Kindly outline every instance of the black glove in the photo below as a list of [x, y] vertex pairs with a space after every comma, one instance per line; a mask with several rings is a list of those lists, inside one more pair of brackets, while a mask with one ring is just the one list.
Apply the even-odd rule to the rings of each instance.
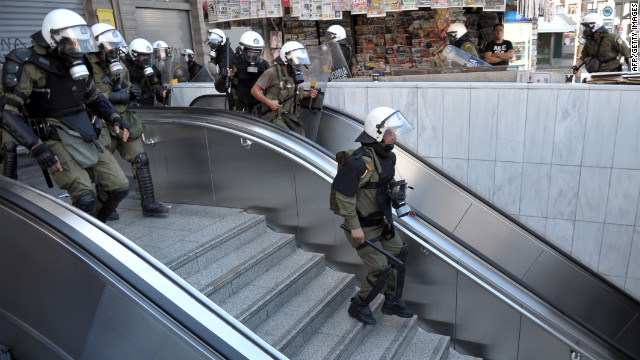
[[118, 116], [113, 120], [111, 125], [116, 126], [118, 126], [121, 130], [124, 129], [130, 129], [130, 125], [121, 117]]
[[132, 85], [130, 88], [131, 100], [141, 99], [141, 88], [138, 86]]
[[55, 157], [54, 153], [43, 143], [42, 143], [31, 150], [33, 155], [42, 169], [45, 170], [59, 162]]
[[130, 94], [129, 89], [123, 89], [116, 92], [110, 92], [109, 95], [109, 101], [113, 104], [122, 104], [126, 105], [129, 104], [130, 100]]
[[579, 67], [575, 65], [571, 68], [574, 74], [575, 73], [579, 70]]

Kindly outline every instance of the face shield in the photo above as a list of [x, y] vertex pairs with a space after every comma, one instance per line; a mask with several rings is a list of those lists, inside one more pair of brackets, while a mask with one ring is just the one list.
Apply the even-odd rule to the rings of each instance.
[[207, 43], [210, 48], [213, 49], [218, 48], [216, 47], [222, 43], [222, 38], [220, 35], [213, 33], [209, 36]]
[[123, 71], [123, 67], [119, 62], [120, 49], [127, 46], [118, 30], [109, 30], [97, 36], [98, 46], [104, 57], [104, 61], [109, 65], [110, 72], [114, 75], [121, 73]]
[[154, 55], [155, 59], [160, 60], [164, 59], [170, 56], [170, 49], [166, 48], [154, 48]]
[[294, 69], [298, 71], [302, 71], [303, 67], [310, 65], [309, 57], [306, 49], [300, 48], [301, 49], [296, 49], [287, 55], [288, 62]]
[[399, 111], [396, 111], [376, 126], [383, 134], [389, 133], [398, 136], [407, 132], [413, 129], [411, 125]]
[[86, 53], [97, 52], [98, 48], [89, 27], [85, 25], [78, 25], [71, 27], [57, 30], [52, 34], [52, 38], [55, 42], [60, 52], [73, 56], [79, 56]]
[[263, 49], [259, 48], [252, 48], [245, 46], [244, 51], [244, 59], [251, 63], [257, 63], [260, 59], [262, 55]]
[[89, 27], [85, 25], [78, 25], [71, 27], [57, 30], [52, 34], [52, 38], [55, 42], [59, 51], [64, 55], [70, 67], [70, 73], [73, 79], [77, 80], [85, 78], [89, 76], [88, 70], [83, 61], [82, 55], [86, 53], [97, 52], [98, 48]]

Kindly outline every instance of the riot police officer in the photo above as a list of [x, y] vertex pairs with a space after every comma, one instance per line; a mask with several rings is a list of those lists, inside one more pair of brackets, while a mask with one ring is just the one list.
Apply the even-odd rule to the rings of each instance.
[[386, 297], [381, 311], [385, 314], [409, 318], [414, 315], [407, 307], [402, 298], [405, 274], [404, 267], [389, 263], [384, 255], [364, 243], [365, 237], [404, 262], [407, 257], [408, 249], [394, 229], [391, 210], [393, 205], [398, 216], [415, 215], [412, 209], [404, 202], [406, 187], [406, 181], [394, 181], [396, 159], [393, 149], [396, 136], [413, 129], [399, 111], [385, 107], [379, 107], [372, 110], [365, 119], [364, 131], [355, 141], [361, 143], [361, 147], [351, 153], [347, 151], [338, 153], [337, 158], [340, 167], [332, 184], [330, 207], [334, 212], [344, 218], [344, 223], [351, 231], [345, 233], [347, 239], [363, 262], [368, 272], [356, 295], [352, 298], [348, 313], [360, 322], [371, 325], [377, 323], [368, 304], [382, 291]]
[[140, 87], [140, 97], [136, 99], [138, 103], [144, 105], [154, 105], [156, 100], [163, 103], [167, 95], [167, 89], [163, 86], [161, 81], [157, 75], [159, 71], [152, 63], [153, 46], [147, 40], [140, 38], [136, 38], [129, 44], [129, 52], [125, 58], [124, 63], [127, 68], [132, 86]]
[[226, 81], [229, 76], [231, 91], [229, 101], [231, 110], [253, 115], [259, 116], [258, 106], [260, 103], [252, 94], [252, 87], [261, 75], [269, 68], [269, 64], [261, 57], [265, 46], [263, 38], [257, 33], [253, 31], [247, 31], [239, 38], [239, 45], [235, 52], [231, 57], [231, 69], [223, 69], [215, 82], [215, 87], [217, 91], [222, 93], [227, 92]]
[[181, 53], [187, 62], [187, 66], [189, 77], [189, 81], [193, 81], [203, 68], [203, 66], [199, 64], [195, 61], [195, 52], [191, 49], [184, 49]]
[[455, 46], [466, 52], [474, 57], [479, 58], [478, 50], [475, 45], [472, 41], [470, 35], [467, 30], [466, 26], [462, 23], [454, 23], [449, 26], [446, 32], [448, 38], [451, 45]]
[[208, 34], [208, 38], [207, 43], [210, 48], [210, 52], [209, 55], [210, 59], [207, 65], [210, 74], [218, 74], [219, 72], [218, 67], [226, 67], [227, 38], [225, 34], [222, 30], [218, 29], [210, 29]]
[[353, 52], [346, 40], [346, 30], [341, 26], [336, 24], [329, 27], [326, 32], [328, 41], [336, 41], [339, 45], [348, 68], [349, 72], [349, 78], [353, 74], [354, 68], [354, 59]]
[[572, 69], [575, 75], [580, 67], [584, 62], [588, 73], [601, 72], [613, 72], [621, 71], [622, 67], [618, 57], [620, 53], [628, 64], [631, 51], [625, 41], [618, 35], [609, 32], [603, 23], [602, 17], [596, 13], [585, 15], [581, 23], [581, 35], [579, 42], [584, 44], [581, 55]]
[[[131, 163], [132, 171], [141, 195], [141, 205], [144, 216], [160, 216], [169, 211], [165, 206], [155, 201], [153, 186], [149, 165], [149, 159], [143, 147], [141, 136], [144, 131], [143, 125], [135, 113], [128, 109], [128, 105], [134, 100], [141, 95], [141, 89], [137, 87], [132, 87], [127, 69], [118, 61], [118, 50], [124, 41], [118, 30], [106, 23], [99, 23], [92, 26], [92, 32], [98, 45], [99, 53], [89, 54], [93, 79], [96, 86], [109, 100], [115, 107], [121, 115], [130, 125], [128, 141], [124, 142], [117, 135], [112, 127], [105, 123], [101, 124], [101, 143], [112, 153], [117, 149], [123, 159]], [[115, 210], [108, 220], [116, 220], [118, 216]], [[102, 191], [98, 191], [98, 197], [103, 196]]]
[[[43, 170], [48, 170], [52, 178], [60, 188], [68, 191], [74, 206], [95, 216], [104, 222], [128, 193], [129, 183], [112, 154], [101, 147], [91, 122], [85, 110], [85, 106], [113, 126], [116, 134], [126, 141], [129, 135], [127, 122], [123, 120], [117, 111], [94, 85], [90, 78], [84, 55], [97, 50], [91, 31], [82, 17], [68, 9], [56, 9], [46, 14], [40, 31], [31, 36], [35, 44], [32, 48], [16, 49], [7, 55], [2, 74], [2, 84], [5, 97], [1, 125], [20, 144], [30, 150]], [[102, 204], [96, 213], [96, 200], [91, 179], [107, 193], [106, 198], [98, 199]], [[28, 121], [24, 113], [29, 115]]]
[[157, 70], [156, 75], [161, 81], [163, 85], [169, 85], [172, 81], [171, 77], [173, 63], [171, 55], [171, 48], [166, 42], [161, 40], [157, 40], [152, 44], [153, 48], [153, 59], [154, 71]]
[[260, 115], [261, 118], [303, 135], [305, 132], [300, 121], [300, 113], [301, 107], [300, 102], [303, 97], [310, 97], [314, 98], [318, 95], [316, 90], [304, 90], [302, 71], [303, 67], [310, 65], [308, 54], [303, 45], [294, 41], [289, 41], [282, 46], [279, 57], [274, 60], [274, 66], [268, 69], [258, 80], [251, 90], [251, 94], [262, 103]]

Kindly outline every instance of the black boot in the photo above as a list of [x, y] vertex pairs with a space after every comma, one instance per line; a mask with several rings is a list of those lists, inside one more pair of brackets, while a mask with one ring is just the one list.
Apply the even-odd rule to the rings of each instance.
[[351, 304], [348, 310], [349, 315], [353, 317], [360, 322], [367, 325], [375, 325], [376, 321], [372, 314], [371, 310], [368, 305], [361, 302], [356, 296], [351, 299]]
[[400, 298], [396, 298], [395, 294], [389, 294], [385, 296], [385, 301], [381, 310], [382, 313], [388, 315], [395, 315], [404, 318], [410, 318], [415, 315], [406, 307], [405, 301]]
[[119, 215], [117, 211], [118, 210], [113, 210], [113, 211], [109, 217], [108, 216], [107, 221], [114, 221], [119, 220]]
[[125, 188], [107, 193], [108, 195], [107, 200], [98, 199], [102, 204], [100, 211], [96, 214], [96, 218], [102, 222], [106, 222], [109, 218], [109, 217], [123, 199], [127, 196], [129, 189]]
[[153, 185], [149, 165], [148, 158], [145, 152], [139, 154], [134, 158], [133, 162], [136, 169], [136, 178], [139, 187], [141, 198], [141, 208], [142, 206], [144, 216], [161, 216], [168, 212], [168, 208], [161, 204], [155, 201]]

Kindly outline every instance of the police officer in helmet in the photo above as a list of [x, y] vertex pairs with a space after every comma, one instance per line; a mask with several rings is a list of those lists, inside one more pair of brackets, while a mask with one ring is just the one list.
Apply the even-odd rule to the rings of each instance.
[[208, 33], [207, 45], [209, 46], [210, 50], [209, 55], [210, 59], [207, 65], [208, 69], [211, 74], [218, 74], [218, 67], [226, 67], [226, 58], [227, 38], [225, 33], [220, 29], [210, 29]]
[[269, 68], [269, 64], [262, 57], [263, 52], [265, 45], [263, 38], [257, 33], [253, 31], [247, 31], [240, 37], [238, 46], [235, 53], [230, 56], [231, 67], [226, 69], [223, 68], [215, 82], [215, 87], [217, 91], [224, 93], [228, 90], [226, 86], [227, 78], [230, 78], [230, 88], [229, 101], [231, 110], [253, 115], [258, 116], [259, 114], [257, 105], [261, 103], [252, 95], [251, 90], [253, 86], [260, 76]]
[[462, 23], [454, 23], [449, 26], [446, 32], [448, 39], [450, 44], [461, 49], [474, 57], [479, 58], [478, 51], [474, 43], [472, 42], [471, 37], [467, 30], [466, 26]]
[[136, 102], [142, 105], [154, 105], [156, 101], [163, 102], [168, 94], [168, 90], [164, 87], [158, 75], [161, 72], [153, 65], [152, 60], [153, 48], [151, 43], [145, 39], [139, 38], [135, 38], [129, 45], [129, 51], [123, 63], [126, 65], [132, 85], [141, 88], [140, 95]]
[[316, 98], [317, 90], [306, 91], [302, 85], [304, 81], [302, 74], [303, 68], [310, 65], [308, 54], [303, 45], [294, 41], [289, 41], [282, 46], [279, 57], [274, 60], [275, 65], [265, 72], [251, 89], [251, 94], [262, 103], [260, 117], [304, 136], [305, 132], [300, 121], [301, 100], [305, 97]]
[[341, 25], [332, 25], [326, 30], [328, 41], [335, 41], [339, 44], [348, 67], [348, 69], [352, 75], [354, 68], [354, 59], [353, 52], [346, 39], [346, 31]]
[[338, 153], [336, 157], [340, 166], [332, 184], [330, 207], [336, 214], [344, 217], [344, 223], [351, 231], [344, 231], [347, 239], [367, 268], [367, 276], [363, 281], [357, 294], [352, 299], [347, 313], [362, 323], [372, 325], [376, 323], [369, 305], [380, 292], [386, 296], [381, 313], [410, 319], [414, 315], [407, 307], [402, 298], [405, 274], [405, 268], [394, 263], [390, 263], [384, 255], [364, 243], [365, 237], [404, 262], [407, 257], [408, 249], [394, 229], [391, 209], [395, 207], [397, 216], [415, 215], [412, 209], [404, 202], [407, 186], [404, 180], [394, 181], [396, 159], [393, 149], [397, 136], [413, 129], [399, 111], [386, 107], [378, 107], [369, 112], [365, 120], [364, 130], [355, 141], [361, 143], [361, 147], [351, 153], [347, 151]]
[[602, 17], [596, 13], [585, 15], [581, 23], [581, 35], [579, 42], [584, 45], [580, 56], [576, 63], [572, 68], [574, 74], [577, 73], [579, 68], [584, 63], [588, 72], [592, 73], [597, 72], [614, 72], [621, 71], [622, 67], [618, 57], [621, 53], [628, 65], [630, 56], [630, 49], [624, 40], [617, 34], [610, 33], [604, 25]]
[[200, 72], [203, 68], [203, 66], [199, 64], [195, 61], [195, 52], [191, 49], [184, 49], [181, 53], [182, 56], [184, 56], [187, 62], [187, 66], [189, 77], [189, 81], [192, 81]]
[[[155, 200], [148, 156], [144, 150], [141, 138], [144, 128], [141, 121], [133, 111], [129, 110], [129, 105], [141, 96], [141, 89], [136, 86], [132, 86], [127, 69], [118, 61], [116, 66], [118, 48], [119, 49], [124, 41], [118, 30], [105, 23], [93, 24], [91, 29], [100, 50], [97, 54], [89, 54], [93, 79], [96, 86], [103, 93], [115, 107], [121, 115], [130, 125], [130, 137], [125, 143], [117, 135], [112, 127], [101, 121], [101, 132], [100, 137], [102, 145], [112, 153], [117, 149], [123, 159], [130, 162], [137, 187], [141, 195], [141, 205], [144, 216], [160, 216], [168, 212], [167, 208]], [[119, 216], [115, 210], [108, 220], [117, 220]], [[99, 198], [104, 197], [104, 192], [99, 188], [98, 193]]]
[[[7, 55], [2, 73], [2, 84], [6, 101], [2, 111], [1, 125], [17, 142], [30, 150], [42, 169], [46, 169], [60, 188], [68, 191], [74, 206], [95, 216], [104, 222], [128, 193], [128, 180], [110, 152], [104, 150], [97, 141], [97, 135], [85, 110], [85, 106], [112, 126], [116, 134], [126, 143], [129, 135], [129, 125], [112, 105], [94, 85], [85, 62], [85, 54], [98, 51], [92, 34], [84, 19], [76, 13], [66, 9], [56, 9], [46, 14], [40, 31], [32, 35], [35, 46], [24, 49], [16, 49]], [[100, 200], [98, 211], [92, 181], [103, 188], [107, 196]]]

